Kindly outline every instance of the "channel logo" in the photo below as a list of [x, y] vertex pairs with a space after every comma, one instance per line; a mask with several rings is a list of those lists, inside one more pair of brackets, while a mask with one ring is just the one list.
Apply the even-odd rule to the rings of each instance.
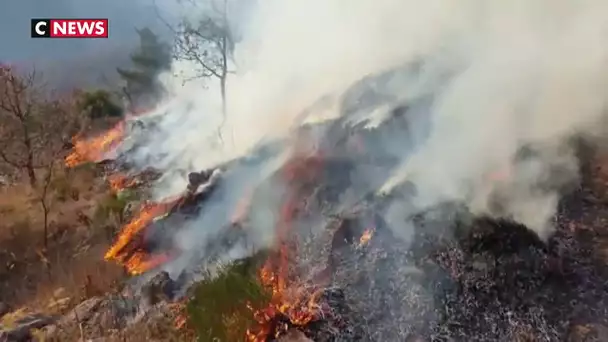
[[31, 19], [31, 38], [108, 38], [108, 19]]

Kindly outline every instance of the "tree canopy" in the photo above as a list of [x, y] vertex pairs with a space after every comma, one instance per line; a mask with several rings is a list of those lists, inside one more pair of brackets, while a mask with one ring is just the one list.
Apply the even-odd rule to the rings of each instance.
[[152, 104], [161, 96], [164, 90], [162, 86], [158, 81], [158, 77], [162, 72], [170, 70], [171, 62], [171, 46], [163, 41], [153, 32], [149, 28], [137, 29], [139, 37], [139, 48], [130, 56], [133, 67], [130, 69], [117, 68], [117, 72], [124, 81], [123, 92], [132, 108], [131, 109]]

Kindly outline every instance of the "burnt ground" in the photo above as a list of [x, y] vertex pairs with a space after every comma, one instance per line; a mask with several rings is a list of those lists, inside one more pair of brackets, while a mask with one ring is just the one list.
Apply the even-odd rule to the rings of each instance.
[[[306, 329], [307, 335], [316, 341], [601, 341], [608, 340], [608, 266], [606, 256], [608, 244], [608, 202], [606, 182], [597, 173], [599, 167], [587, 164], [582, 167], [583, 177], [580, 187], [569, 191], [562, 199], [555, 220], [555, 233], [546, 241], [541, 241], [534, 232], [516, 223], [486, 218], [474, 218], [461, 208], [447, 204], [430, 212], [418, 214], [414, 222], [412, 242], [408, 244], [397, 237], [372, 208], [347, 220], [339, 220], [326, 230], [325, 254], [316, 260], [325, 258], [328, 269], [316, 273], [330, 278], [328, 283], [329, 303], [340, 311], [326, 315], [326, 320]], [[366, 227], [375, 227], [375, 232], [371, 241], [363, 247], [357, 247], [358, 239]], [[303, 260], [310, 265], [318, 262]]]
[[[425, 213], [417, 213], [412, 227], [390, 227], [383, 220], [383, 205], [392, 199], [362, 194], [378, 187], [372, 177], [356, 177], [371, 169], [381, 183], [396, 161], [391, 153], [381, 148], [391, 129], [401, 132], [409, 127], [408, 120], [396, 111], [394, 121], [376, 130], [353, 134], [338, 124], [320, 129], [320, 134], [329, 137], [320, 148], [326, 153], [319, 159], [313, 157], [303, 161], [302, 170], [290, 170], [303, 175], [293, 178], [304, 184], [289, 184], [299, 191], [303, 208], [294, 229], [300, 236], [296, 266], [302, 281], [326, 288], [322, 301], [327, 308], [322, 318], [299, 329], [315, 341], [597, 341], [608, 340], [608, 234], [605, 230], [608, 219], [608, 176], [603, 179], [594, 153], [581, 154], [583, 179], [578, 187], [565, 189], [555, 220], [555, 232], [545, 242], [524, 226], [510, 221], [473, 217], [463, 208], [449, 203]], [[214, 239], [208, 246], [223, 252], [247, 237], [240, 230], [230, 229], [231, 234]], [[358, 246], [360, 235], [370, 226], [375, 229], [372, 239], [365, 246]], [[324, 221], [328, 215], [335, 219], [318, 232], [312, 227]], [[350, 202], [348, 192], [354, 182], [359, 191]], [[401, 238], [398, 231], [410, 231], [412, 237], [408, 242]], [[407, 198], [414, 189], [402, 189], [400, 196]], [[403, 146], [415, 144], [405, 134]], [[350, 212], [346, 221], [343, 213], [347, 208]]]

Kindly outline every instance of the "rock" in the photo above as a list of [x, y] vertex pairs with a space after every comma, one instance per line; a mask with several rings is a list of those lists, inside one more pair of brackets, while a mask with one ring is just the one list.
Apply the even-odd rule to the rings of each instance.
[[86, 324], [90, 328], [86, 330], [100, 330], [101, 333], [110, 329], [123, 329], [138, 311], [138, 302], [134, 300], [121, 297], [112, 296], [112, 297], [107, 298], [99, 305]]
[[121, 296], [109, 296], [105, 297], [93, 297], [81, 303], [57, 321], [55, 325], [47, 326], [42, 332], [47, 340], [62, 340], [61, 333], [64, 331], [71, 331], [75, 329], [82, 329], [85, 336], [92, 338], [96, 338], [104, 335], [109, 331], [122, 330], [137, 311], [137, 307], [135, 302]]
[[103, 297], [93, 297], [86, 300], [78, 305], [67, 314], [59, 320], [58, 325], [67, 325], [71, 323], [83, 322], [89, 319], [93, 313], [101, 303], [103, 301]]
[[162, 271], [151, 279], [142, 289], [143, 294], [145, 298], [149, 304], [154, 305], [162, 301], [170, 301], [174, 296], [176, 289], [175, 283], [170, 276], [168, 272]]
[[48, 316], [40, 314], [33, 314], [22, 318], [13, 323], [13, 327], [11, 328], [0, 331], [0, 342], [15, 342], [28, 341], [32, 339], [31, 332], [32, 329], [41, 329], [55, 322], [57, 317]]

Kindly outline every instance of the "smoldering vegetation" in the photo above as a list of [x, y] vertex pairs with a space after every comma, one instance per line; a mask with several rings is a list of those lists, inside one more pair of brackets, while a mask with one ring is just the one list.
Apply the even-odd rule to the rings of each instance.
[[[322, 317], [304, 325], [290, 325], [315, 341], [447, 341], [512, 341], [605, 340], [608, 268], [604, 253], [606, 241], [602, 230], [608, 216], [605, 181], [600, 173], [604, 148], [599, 143], [574, 136], [567, 142], [577, 164], [548, 164], [548, 177], [535, 191], [556, 193], [559, 199], [550, 234], [546, 237], [508, 217], [500, 218], [474, 213], [464, 202], [447, 200], [425, 208], [415, 206], [420, 189], [414, 182], [404, 182], [388, 194], [376, 191], [391, 177], [405, 155], [414, 153], [428, 138], [432, 125], [427, 114], [436, 97], [429, 94], [418, 101], [396, 102], [380, 86], [385, 85], [388, 74], [365, 79], [353, 86], [343, 98], [341, 118], [298, 128], [295, 146], [302, 148], [292, 165], [283, 150], [287, 140], [261, 145], [246, 157], [219, 166], [223, 171], [218, 184], [189, 205], [155, 224], [149, 237], [151, 250], [178, 247], [182, 255], [164, 266], [182, 286], [181, 294], [197, 279], [197, 271], [217, 263], [238, 259], [274, 244], [277, 233], [269, 233], [280, 221], [276, 208], [284, 204], [286, 194], [296, 190], [298, 212], [285, 239], [278, 243], [290, 245], [289, 268], [293, 286], [321, 287], [323, 294], [318, 301], [324, 306]], [[248, 215], [236, 225], [228, 220], [240, 200], [250, 196]], [[531, 146], [524, 146], [516, 155], [517, 161], [533, 160], [542, 156]], [[383, 120], [370, 126], [370, 116], [360, 116], [362, 112], [382, 115]], [[496, 208], [501, 207], [501, 193], [489, 195]], [[498, 179], [488, 178], [487, 182], [510, 182], [507, 174]], [[289, 319], [277, 317], [277, 323], [289, 324]], [[366, 232], [370, 233], [369, 242], [360, 240]]]
[[[548, 340], [604, 338], [606, 279], [602, 228], [605, 215], [605, 183], [595, 181], [605, 146], [601, 135], [606, 121], [606, 49], [597, 45], [606, 29], [602, 2], [560, 2], [555, 14], [538, 10], [550, 4], [543, 0], [513, 5], [468, 1], [457, 7], [442, 1], [409, 13], [417, 1], [398, 2], [387, 0], [374, 7], [363, 1], [353, 2], [353, 12], [365, 19], [360, 21], [328, 2], [265, 3], [251, 22], [253, 32], [239, 43], [245, 52], [253, 52], [255, 64], [229, 81], [227, 123], [235, 141], [221, 145], [215, 138], [219, 120], [217, 91], [186, 88], [141, 121], [144, 129], [131, 136], [122, 158], [137, 168], [157, 167], [162, 175], [153, 192], [160, 199], [189, 187], [187, 172], [221, 170], [217, 184], [193, 204], [197, 210], [176, 212], [154, 223], [144, 244], [147, 252], [169, 251], [173, 258], [158, 268], [189, 283], [219, 263], [228, 263], [264, 249], [289, 250], [289, 285], [322, 289], [316, 319], [301, 325], [279, 314], [270, 319], [274, 330], [267, 339], [277, 338], [286, 324], [317, 341], [361, 340], [365, 341], [422, 340]], [[314, 30], [287, 14], [313, 8], [323, 14]], [[400, 18], [415, 13], [428, 21]], [[293, 57], [313, 50], [310, 59]], [[319, 28], [327, 28], [327, 35], [318, 35]], [[321, 119], [315, 116], [321, 112], [331, 113]], [[260, 22], [281, 13], [277, 20]], [[234, 212], [246, 212], [234, 220]], [[560, 16], [570, 10], [577, 15]]]

